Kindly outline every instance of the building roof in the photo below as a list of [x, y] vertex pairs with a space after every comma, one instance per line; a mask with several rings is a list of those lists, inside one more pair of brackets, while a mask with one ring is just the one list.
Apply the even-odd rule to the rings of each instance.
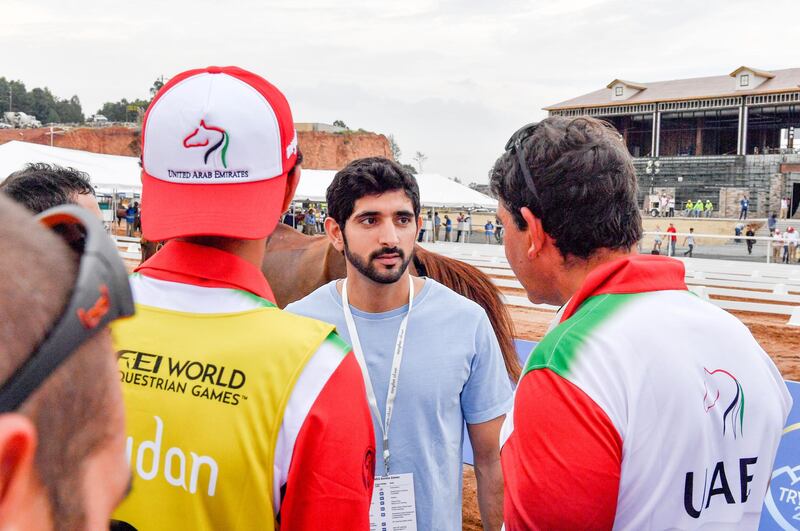
[[648, 87], [644, 85], [639, 83], [619, 79], [615, 79], [607, 85], [606, 88], [611, 88], [615, 85], [619, 83], [638, 90], [643, 90]]
[[734, 77], [742, 71], [747, 70], [759, 76], [770, 79], [776, 76], [771, 72], [760, 70], [743, 65], [738, 68], [728, 75]]
[[[767, 71], [746, 67], [742, 67], [728, 75], [642, 83], [624, 83], [638, 87], [644, 87], [640, 92], [624, 100], [612, 100], [612, 93], [608, 87], [546, 107], [543, 110], [557, 110], [588, 107], [613, 106], [722, 97], [734, 97], [781, 92], [792, 92], [800, 90], [800, 68]], [[736, 90], [735, 80], [731, 78], [743, 68], [750, 70], [767, 79], [755, 88], [750, 90]]]

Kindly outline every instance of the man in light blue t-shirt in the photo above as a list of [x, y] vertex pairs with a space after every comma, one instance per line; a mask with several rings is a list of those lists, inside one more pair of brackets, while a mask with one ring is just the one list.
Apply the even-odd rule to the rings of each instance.
[[[356, 160], [338, 173], [327, 191], [329, 214], [324, 227], [334, 246], [346, 255], [347, 279], [332, 282], [285, 308], [289, 311], [333, 323], [345, 341], [360, 345], [368, 374], [374, 393], [373, 421], [376, 437], [376, 477], [385, 475], [383, 433], [388, 398], [393, 404], [388, 433], [390, 455], [388, 462], [390, 474], [412, 476], [417, 529], [461, 529], [461, 513], [463, 425], [466, 421], [475, 456], [479, 506], [485, 529], [499, 529], [502, 522], [503, 489], [499, 455], [499, 431], [513, 398], [499, 345], [483, 308], [431, 279], [410, 276], [408, 269], [421, 219], [418, 187], [415, 179], [395, 163], [379, 157]], [[389, 399], [391, 374], [397, 374], [396, 397]], [[342, 300], [344, 287], [352, 320], [348, 323]], [[405, 325], [406, 335], [398, 334]]]

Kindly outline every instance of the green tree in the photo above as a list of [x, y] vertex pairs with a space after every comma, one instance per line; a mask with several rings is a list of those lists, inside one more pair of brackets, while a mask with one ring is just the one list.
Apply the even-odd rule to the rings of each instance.
[[419, 172], [422, 173], [423, 169], [423, 164], [427, 159], [428, 157], [423, 152], [417, 151], [412, 159], [417, 162], [419, 168]]
[[332, 125], [344, 128], [345, 129], [349, 130], [348, 126], [346, 125], [344, 121], [338, 119], [334, 121]]
[[10, 80], [0, 76], [0, 112], [12, 111], [21, 112], [34, 116], [39, 120], [45, 123], [50, 122], [72, 122], [79, 123], [84, 121], [83, 115], [79, 99], [73, 95], [69, 100], [55, 97], [48, 88], [34, 88], [28, 92], [23, 82]]
[[42, 123], [53, 122], [59, 122], [59, 117], [56, 108], [56, 104], [55, 99], [47, 88], [35, 88], [30, 91], [30, 101], [29, 114], [36, 116]]
[[403, 168], [407, 171], [412, 175], [417, 175], [417, 168], [410, 164], [401, 164], [402, 169]]
[[77, 96], [73, 96], [69, 99], [59, 100], [56, 103], [56, 110], [62, 123], [83, 123], [85, 120], [82, 110], [79, 98]]
[[164, 85], [164, 79], [163, 74], [162, 76], [154, 81], [153, 84], [150, 89], [151, 100], [156, 96], [159, 91]]
[[134, 121], [138, 119], [139, 113], [128, 109], [135, 107], [145, 111], [149, 105], [150, 101], [140, 100], [127, 101], [126, 97], [116, 102], [105, 102], [102, 107], [98, 110], [96, 114], [100, 114], [106, 117], [109, 121], [118, 122], [123, 122]]
[[393, 160], [399, 162], [402, 152], [392, 133], [388, 137], [390, 148], [392, 154]]

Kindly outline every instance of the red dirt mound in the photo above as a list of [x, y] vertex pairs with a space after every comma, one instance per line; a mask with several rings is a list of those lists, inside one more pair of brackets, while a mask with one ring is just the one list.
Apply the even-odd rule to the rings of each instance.
[[[309, 131], [298, 133], [298, 142], [304, 157], [303, 167], [309, 169], [325, 169], [338, 170], [353, 160], [370, 156], [392, 157], [388, 139], [383, 135], [365, 132], [330, 133]], [[53, 146], [106, 154], [130, 156], [140, 156], [139, 132], [138, 128], [116, 127], [97, 128], [54, 128], [58, 134], [53, 135]], [[18, 129], [0, 130], [0, 144], [15, 140], [47, 145], [51, 143], [50, 128]]]

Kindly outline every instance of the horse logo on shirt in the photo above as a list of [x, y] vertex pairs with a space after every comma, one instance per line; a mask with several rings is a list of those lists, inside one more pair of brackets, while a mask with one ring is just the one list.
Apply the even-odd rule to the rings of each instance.
[[705, 393], [703, 399], [704, 410], [707, 414], [714, 408], [722, 410], [723, 436], [730, 430], [735, 439], [742, 434], [743, 427], [745, 399], [743, 389], [737, 378], [724, 369], [709, 370], [704, 368], [704, 379]]
[[204, 158], [204, 163], [208, 165], [208, 160], [211, 155], [221, 147], [220, 156], [223, 167], [227, 168], [226, 156], [229, 145], [229, 135], [223, 128], [207, 125], [204, 120], [201, 120], [199, 126], [187, 136], [183, 140], [183, 146], [188, 149], [211, 146], [205, 151]]

